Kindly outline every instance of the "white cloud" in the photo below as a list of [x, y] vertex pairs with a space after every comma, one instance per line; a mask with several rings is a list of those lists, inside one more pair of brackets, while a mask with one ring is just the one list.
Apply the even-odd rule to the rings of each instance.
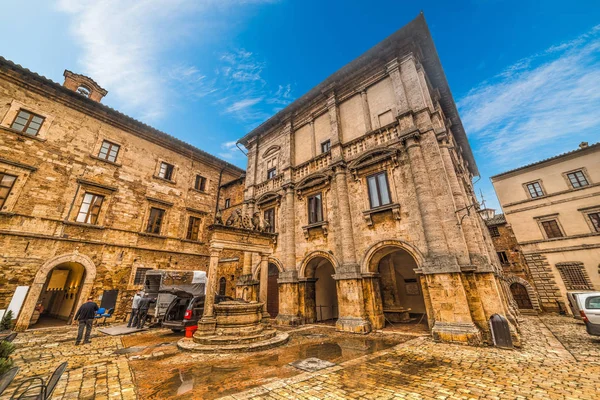
[[228, 113], [236, 112], [244, 110], [258, 103], [264, 99], [261, 96], [260, 98], [242, 99], [244, 100], [237, 101], [227, 108], [226, 111]]
[[246, 157], [237, 146], [237, 141], [229, 141], [221, 144], [221, 149], [222, 151], [217, 154], [222, 158], [230, 161], [236, 159], [240, 159]]
[[[189, 92], [202, 97], [217, 90], [209, 79], [194, 66], [184, 65], [170, 65], [173, 61], [167, 53], [170, 49], [201, 38], [205, 29], [210, 28], [213, 35], [216, 22], [211, 17], [216, 11], [231, 10], [231, 14], [242, 5], [272, 3], [272, 0], [205, 0], [199, 1], [173, 0], [57, 0], [57, 8], [71, 16], [70, 30], [75, 41], [83, 49], [78, 59], [78, 70], [89, 75], [109, 91], [109, 102], [116, 102], [122, 110], [144, 120], [155, 120], [164, 116], [169, 102], [169, 87], [174, 83], [191, 88]], [[254, 81], [260, 76], [261, 69], [259, 65], [246, 64], [237, 68], [235, 79], [242, 81]], [[225, 30], [231, 22], [222, 24]]]
[[600, 136], [600, 120], [597, 113], [600, 107], [600, 25], [574, 40], [553, 46], [543, 52], [519, 61], [505, 69], [502, 73], [471, 90], [458, 104], [466, 130], [478, 145], [477, 153], [499, 167], [514, 166], [539, 159], [542, 149], [549, 155], [556, 154], [557, 141], [564, 138], [582, 137], [595, 142]]

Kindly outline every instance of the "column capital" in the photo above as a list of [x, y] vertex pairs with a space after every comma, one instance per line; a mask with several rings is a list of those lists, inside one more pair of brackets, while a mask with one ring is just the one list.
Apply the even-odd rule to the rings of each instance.
[[395, 58], [386, 64], [386, 70], [388, 73], [389, 74], [399, 70], [400, 63], [399, 62], [397, 58]]
[[420, 147], [419, 139], [419, 135], [420, 134], [416, 133], [405, 138], [404, 140], [405, 146], [404, 144], [405, 149], [408, 149], [412, 147]]
[[211, 257], [215, 256], [219, 256], [220, 254], [223, 250], [222, 248], [210, 248], [209, 251]]
[[268, 261], [268, 259], [270, 255], [271, 254], [265, 253], [260, 253], [261, 261], [262, 262]]

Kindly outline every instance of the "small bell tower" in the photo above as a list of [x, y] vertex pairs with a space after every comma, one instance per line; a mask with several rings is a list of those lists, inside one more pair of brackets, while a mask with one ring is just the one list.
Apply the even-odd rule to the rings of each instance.
[[97, 84], [94, 80], [84, 75], [77, 74], [65, 69], [63, 76], [66, 78], [63, 84], [64, 87], [73, 91], [96, 102], [101, 102], [101, 100], [108, 92]]

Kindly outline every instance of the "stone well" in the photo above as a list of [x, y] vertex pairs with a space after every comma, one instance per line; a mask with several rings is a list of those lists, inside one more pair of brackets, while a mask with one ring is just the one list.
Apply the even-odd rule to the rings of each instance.
[[224, 353], [258, 351], [267, 349], [284, 344], [289, 340], [289, 335], [283, 332], [279, 332], [261, 321], [263, 317], [263, 309], [264, 303], [236, 301], [227, 301], [214, 305], [216, 323], [214, 331], [210, 332], [204, 331], [200, 334], [196, 334], [192, 339], [187, 338], [181, 339], [178, 343], [178, 347], [183, 350], [210, 353]]

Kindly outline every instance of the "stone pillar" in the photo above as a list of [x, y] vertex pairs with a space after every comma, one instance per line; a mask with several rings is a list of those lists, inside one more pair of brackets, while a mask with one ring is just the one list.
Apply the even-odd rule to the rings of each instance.
[[253, 279], [252, 272], [252, 253], [247, 251], [243, 253], [243, 266], [242, 275], [240, 276], [236, 285], [236, 297], [241, 298], [247, 301], [257, 301], [258, 297], [257, 290], [259, 282]]
[[365, 123], [365, 128], [366, 132], [370, 132], [372, 130], [372, 126], [370, 110], [368, 102], [367, 93], [365, 89], [364, 89], [360, 91], [360, 93], [362, 106]]
[[343, 265], [357, 265], [356, 260], [355, 248], [352, 222], [350, 206], [348, 195], [346, 167], [340, 164], [334, 167], [335, 184], [336, 194], [338, 201], [338, 215], [341, 232], [342, 243], [341, 250], [342, 248], [341, 260]]
[[214, 333], [216, 326], [216, 321], [214, 313], [214, 301], [217, 290], [218, 267], [220, 252], [221, 254], [222, 249], [210, 248], [210, 255], [209, 268], [207, 276], [206, 292], [203, 315], [201, 319], [198, 323], [198, 329], [194, 335], [195, 336], [199, 336], [210, 335]]
[[261, 254], [260, 271], [260, 289], [259, 300], [263, 305], [263, 320], [269, 320], [270, 316], [267, 311], [268, 282], [268, 260], [269, 254]]
[[297, 326], [303, 322], [300, 316], [300, 292], [298, 275], [296, 270], [281, 271], [278, 279], [279, 293], [279, 313], [276, 318], [275, 322], [279, 325]]
[[399, 68], [400, 66], [397, 59], [394, 59], [386, 65], [387, 72], [390, 77], [395, 95], [397, 104], [397, 111], [398, 115], [402, 114], [409, 110], [409, 106], [403, 82], [402, 81], [400, 72]]
[[288, 183], [283, 188], [285, 191], [285, 235], [283, 248], [285, 253], [283, 259], [285, 264], [284, 265], [284, 270], [296, 270], [296, 256], [295, 252], [296, 248], [295, 235], [295, 192], [292, 184]]
[[[429, 255], [435, 259], [444, 259], [451, 264], [456, 264], [456, 260], [450, 257], [448, 247], [444, 233], [438, 223], [439, 220], [437, 207], [433, 198], [428, 177], [419, 142], [413, 136], [406, 139], [406, 147], [417, 199], [423, 220], [424, 233]], [[458, 272], [458, 265], [454, 271]]]
[[380, 275], [375, 273], [371, 273], [366, 276], [363, 274], [362, 284], [363, 282], [363, 294], [365, 301], [365, 310], [367, 318], [370, 323], [373, 330], [380, 329], [385, 326], [385, 319], [383, 309], [382, 297], [380, 295], [381, 291], [380, 286]]
[[339, 317], [336, 323], [336, 330], [354, 333], [369, 333], [372, 329], [371, 324], [367, 318], [365, 307], [364, 293], [362, 276], [357, 265], [348, 265], [344, 266], [340, 266], [333, 277], [336, 281], [337, 294], [339, 313]]
[[314, 119], [311, 118], [310, 123], [309, 121], [311, 136], [311, 159], [315, 157], [316, 157], [317, 153], [316, 146], [316, 141], [315, 132]]
[[459, 218], [469, 254], [470, 260], [472, 265], [481, 266], [487, 264], [486, 250], [481, 248], [477, 235], [477, 228], [475, 218], [479, 218], [475, 208], [471, 208], [468, 212], [466, 208], [472, 204], [467, 204], [468, 198], [461, 188], [461, 184], [456, 174], [455, 166], [450, 153], [450, 143], [446, 137], [440, 146], [440, 150], [444, 166], [446, 171], [457, 210], [463, 210], [458, 213]]
[[460, 228], [456, 214], [456, 210], [452, 193], [440, 151], [435, 133], [432, 128], [421, 135], [420, 140], [423, 157], [431, 186], [431, 191], [434, 200], [437, 204], [441, 223], [441, 227], [445, 233], [446, 238], [450, 252], [455, 255], [460, 265], [469, 265], [470, 261], [464, 237]]
[[337, 161], [342, 159], [341, 135], [341, 131], [339, 123], [338, 108], [336, 97], [333, 91], [328, 94], [327, 105], [330, 122], [330, 130], [331, 152], [331, 156], [333, 161]]

